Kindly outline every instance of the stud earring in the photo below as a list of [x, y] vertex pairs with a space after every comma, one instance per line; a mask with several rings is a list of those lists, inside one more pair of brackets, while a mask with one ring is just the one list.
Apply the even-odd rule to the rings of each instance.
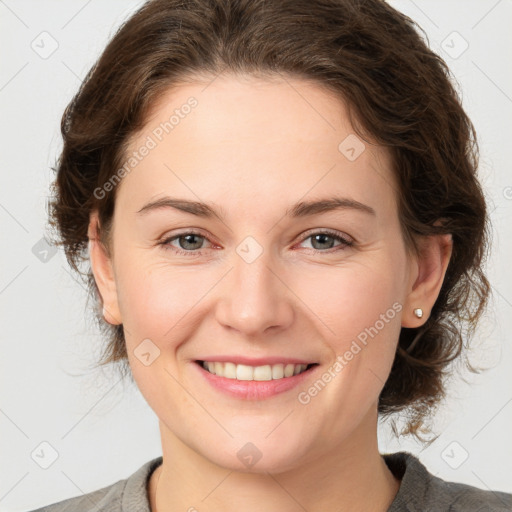
[[415, 310], [414, 308], [414, 313], [417, 318], [422, 318], [423, 314], [423, 310], [420, 308], [416, 308]]

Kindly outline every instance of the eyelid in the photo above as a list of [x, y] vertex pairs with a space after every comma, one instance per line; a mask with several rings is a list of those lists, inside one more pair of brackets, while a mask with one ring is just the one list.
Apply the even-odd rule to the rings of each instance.
[[[157, 245], [167, 245], [171, 242], [182, 236], [189, 235], [195, 235], [199, 236], [205, 240], [212, 245], [219, 245], [215, 241], [211, 240], [211, 237], [200, 230], [196, 228], [188, 228], [178, 232], [162, 236], [157, 241]], [[193, 251], [186, 251], [189, 252], [199, 254], [203, 249]]]
[[[349, 243], [355, 243], [356, 241], [353, 237], [337, 230], [328, 228], [313, 228], [308, 230], [301, 235], [299, 242], [302, 242], [314, 234], [326, 234], [338, 237]], [[158, 242], [160, 243], [172, 240], [184, 235], [193, 234], [203, 237], [211, 243], [214, 243], [207, 234], [197, 228], [184, 228], [183, 231], [180, 231], [171, 235], [165, 235], [159, 238]]]
[[326, 228], [315, 228], [310, 230], [309, 230], [304, 233], [301, 238], [301, 242], [308, 238], [314, 234], [326, 234], [334, 237], [338, 237], [348, 244], [352, 244], [356, 243], [355, 239], [349, 235], [343, 232], [338, 231], [334, 229]]
[[159, 237], [157, 241], [160, 243], [166, 241], [182, 236], [190, 234], [194, 234], [202, 237], [208, 240], [213, 242], [210, 235], [205, 233], [205, 232], [198, 228], [183, 228], [183, 229], [167, 234], [162, 235], [164, 236]]
[[[331, 254], [354, 246], [356, 242], [351, 236], [337, 230], [328, 228], [313, 228], [303, 233], [300, 240], [296, 244], [301, 244], [313, 235], [326, 235], [338, 240], [339, 244], [333, 248], [327, 250], [311, 249], [306, 248], [307, 250], [312, 251], [316, 254]], [[205, 249], [189, 250], [189, 251], [172, 246], [171, 242], [185, 235], [196, 235], [204, 239], [209, 243], [215, 245], [220, 245], [211, 241], [209, 236], [205, 234], [202, 230], [195, 228], [184, 228], [183, 230], [168, 236], [164, 236], [158, 241], [157, 245], [162, 246], [165, 250], [169, 250], [178, 255], [183, 255], [187, 257], [201, 256]]]

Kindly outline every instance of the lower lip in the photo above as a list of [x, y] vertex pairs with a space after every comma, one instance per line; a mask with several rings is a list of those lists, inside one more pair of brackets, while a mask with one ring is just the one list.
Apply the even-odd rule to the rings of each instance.
[[193, 366], [196, 366], [203, 378], [215, 388], [233, 397], [248, 400], [259, 400], [268, 398], [290, 390], [304, 382], [316, 369], [318, 365], [313, 366], [307, 370], [297, 375], [280, 379], [265, 381], [246, 381], [226, 378], [215, 375], [204, 369], [200, 363], [195, 362]]

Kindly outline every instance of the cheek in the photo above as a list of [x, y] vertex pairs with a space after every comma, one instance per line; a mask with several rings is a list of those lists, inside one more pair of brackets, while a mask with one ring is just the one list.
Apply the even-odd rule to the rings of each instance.
[[356, 401], [363, 396], [374, 399], [384, 384], [391, 369], [401, 328], [401, 318], [405, 289], [402, 284], [405, 276], [403, 255], [380, 253], [379, 258], [373, 258], [335, 269], [330, 269], [325, 282], [329, 284], [320, 291], [318, 287], [311, 284], [314, 279], [303, 282], [302, 296], [308, 297], [308, 303], [325, 326], [321, 331], [326, 333], [325, 340], [331, 350], [332, 363], [337, 365], [332, 371], [337, 377], [331, 391], [339, 395], [349, 391]]
[[302, 279], [298, 295], [305, 298], [308, 305], [325, 327], [323, 330], [336, 349], [343, 350], [347, 342], [358, 337], [363, 340], [367, 328], [376, 327], [380, 337], [395, 340], [400, 328], [400, 313], [404, 296], [404, 290], [400, 284], [400, 263], [394, 264], [391, 259], [380, 258], [380, 261], [374, 260], [367, 263], [356, 263], [338, 268], [318, 270], [316, 275], [310, 275], [307, 280]]
[[[310, 319], [331, 343], [336, 352], [343, 351], [347, 342], [358, 337], [364, 339], [365, 330], [377, 324], [377, 329], [387, 335], [389, 325], [399, 323], [399, 317], [393, 305], [402, 301], [403, 291], [399, 285], [400, 269], [404, 267], [399, 255], [392, 255], [387, 258], [381, 256], [379, 260], [370, 258], [337, 266], [311, 266], [303, 271], [295, 269], [283, 276], [299, 299], [291, 305]], [[198, 266], [172, 266], [164, 260], [157, 263], [153, 261], [145, 263], [143, 254], [138, 257], [127, 257], [117, 263], [118, 273], [118, 299], [128, 342], [130, 333], [136, 333], [136, 339], [130, 339], [131, 344], [146, 338], [161, 340], [179, 339], [178, 333], [193, 329], [193, 325], [200, 322], [199, 311], [203, 311], [206, 304], [213, 305], [206, 295], [217, 285], [224, 272]], [[283, 291], [283, 299], [292, 302], [297, 299], [287, 296]], [[387, 328], [382, 329], [382, 314]]]
[[[199, 316], [201, 311], [200, 300], [215, 283], [208, 283], [207, 276], [199, 272], [177, 267], [171, 267], [168, 263], [148, 264], [141, 260], [132, 260], [124, 262], [118, 276], [120, 284], [118, 291], [125, 335], [128, 358], [134, 379], [149, 405], [160, 415], [163, 407], [175, 410], [190, 410], [194, 408], [194, 404], [178, 383], [183, 381], [183, 366], [179, 363], [180, 346], [193, 337], [199, 322]], [[144, 353], [149, 353], [148, 364], [144, 364]]]
[[141, 341], [149, 337], [159, 348], [162, 356], [157, 362], [161, 363], [169, 357], [166, 363], [174, 367], [173, 359], [182, 343], [194, 335], [205, 315], [205, 306], [208, 302], [208, 293], [213, 290], [221, 277], [222, 273], [191, 266], [172, 265], [163, 258], [157, 262], [148, 258], [144, 261], [146, 255], [141, 254], [139, 260], [133, 257], [119, 263], [119, 285], [118, 289], [119, 305], [124, 325], [127, 348], [134, 350]]

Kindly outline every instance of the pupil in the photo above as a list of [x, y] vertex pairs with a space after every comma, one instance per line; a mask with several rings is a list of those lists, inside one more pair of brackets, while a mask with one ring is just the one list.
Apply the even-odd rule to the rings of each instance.
[[[180, 236], [180, 240], [186, 240], [185, 245], [191, 243], [194, 245], [194, 243], [188, 241], [192, 238], [197, 237], [199, 236], [194, 234], [188, 234], [190, 235], [185, 235], [181, 237]], [[183, 247], [183, 244], [179, 244], [182, 245], [182, 248], [195, 249], [199, 247]], [[199, 242], [196, 242], [196, 246], [198, 243]], [[199, 245], [200, 247], [200, 242]]]
[[[322, 241], [322, 239], [329, 238], [333, 239], [332, 238], [330, 235], [326, 234], [318, 234], [313, 237], [314, 241], [316, 242], [319, 237], [321, 245], [323, 242], [325, 245], [325, 240]], [[330, 246], [329, 248], [332, 247], [332, 242]]]

